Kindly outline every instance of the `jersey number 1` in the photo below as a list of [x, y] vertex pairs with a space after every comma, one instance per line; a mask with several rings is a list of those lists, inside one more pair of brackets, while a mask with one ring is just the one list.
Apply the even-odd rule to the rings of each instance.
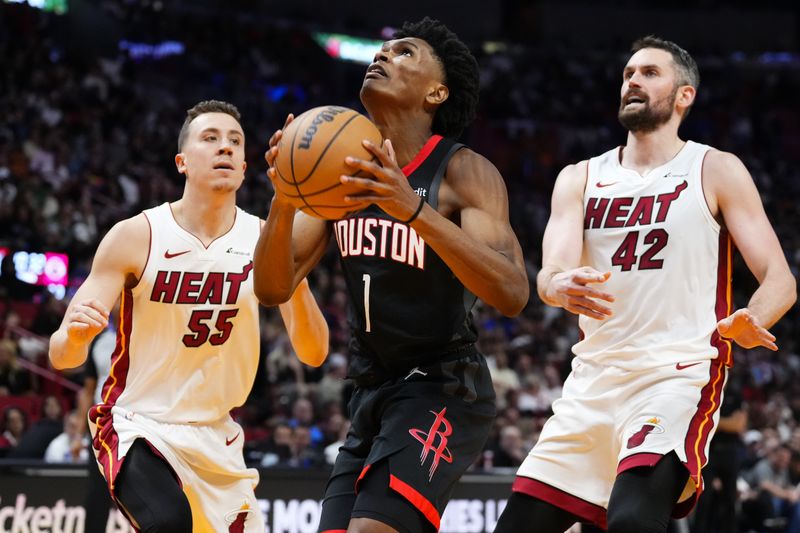
[[363, 274], [362, 279], [364, 282], [364, 300], [365, 322], [365, 332], [371, 332], [370, 311], [369, 300], [370, 286], [371, 276], [368, 274]]
[[207, 323], [212, 319], [214, 311], [209, 309], [194, 310], [190, 317], [188, 327], [192, 333], [183, 335], [182, 341], [185, 346], [191, 348], [199, 347], [208, 341], [214, 346], [218, 346], [224, 344], [230, 336], [234, 325], [229, 320], [237, 315], [239, 308], [233, 309], [225, 309], [219, 310], [214, 326], [218, 333], [211, 334], [211, 330]]

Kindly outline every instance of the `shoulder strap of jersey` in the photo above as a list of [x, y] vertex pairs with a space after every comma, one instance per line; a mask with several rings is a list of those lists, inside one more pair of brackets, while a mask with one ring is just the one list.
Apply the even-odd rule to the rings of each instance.
[[436, 170], [430, 186], [428, 201], [432, 208], [437, 209], [438, 207], [438, 196], [441, 183], [446, 172], [448, 162], [457, 151], [466, 146], [461, 143], [453, 142], [452, 140], [446, 139], [446, 140], [451, 142], [452, 144], [442, 158]]

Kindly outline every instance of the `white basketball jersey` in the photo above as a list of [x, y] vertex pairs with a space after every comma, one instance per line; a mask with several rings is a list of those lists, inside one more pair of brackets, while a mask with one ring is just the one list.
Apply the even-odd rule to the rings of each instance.
[[117, 404], [127, 410], [167, 423], [207, 423], [218, 420], [246, 400], [257, 370], [259, 355], [259, 331], [258, 302], [253, 291], [252, 272], [252, 254], [261, 229], [259, 219], [237, 208], [235, 221], [229, 232], [215, 240], [207, 247], [196, 237], [180, 227], [174, 218], [169, 203], [144, 211], [150, 225], [151, 233], [149, 256], [142, 276], [136, 288], [123, 290], [120, 311], [120, 325], [110, 373], [103, 390], [103, 404]]
[[581, 315], [579, 321], [583, 339], [572, 348], [578, 358], [632, 370], [721, 357], [729, 364], [730, 344], [716, 333], [716, 322], [730, 313], [731, 240], [709, 211], [702, 188], [702, 163], [710, 147], [689, 141], [673, 159], [643, 176], [620, 165], [620, 147], [589, 160], [584, 200], [584, 241], [582, 263], [603, 272], [611, 271], [611, 278], [599, 287], [615, 296], [616, 301], [608, 304], [615, 314], [603, 321]]

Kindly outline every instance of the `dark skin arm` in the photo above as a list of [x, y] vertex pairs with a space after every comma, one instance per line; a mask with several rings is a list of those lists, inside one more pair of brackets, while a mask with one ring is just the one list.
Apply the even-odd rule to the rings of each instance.
[[[314, 218], [297, 211], [277, 189], [268, 216], [256, 245], [254, 256], [254, 291], [262, 305], [276, 305], [288, 301], [297, 287], [324, 254], [330, 239], [331, 231], [329, 222]], [[267, 173], [270, 179], [275, 180], [277, 175], [273, 165], [278, 153], [278, 145], [284, 130], [278, 130], [271, 136], [265, 158], [269, 166]], [[285, 122], [284, 129], [295, 118], [290, 114]]]
[[[507, 316], [514, 316], [520, 313], [528, 301], [529, 286], [521, 248], [509, 222], [507, 192], [501, 175], [487, 159], [468, 149], [462, 149], [454, 155], [448, 164], [446, 175], [439, 192], [439, 211], [426, 204], [418, 216], [410, 225], [442, 259], [466, 288], [478, 297]], [[361, 187], [364, 193], [348, 198], [355, 202], [370, 201], [398, 220], [407, 220], [417, 210], [420, 200], [411, 188], [397, 162], [391, 141], [387, 140], [381, 148], [365, 140], [364, 146], [377, 157], [377, 163], [347, 157], [346, 162], [356, 170], [368, 171], [375, 179], [343, 176], [342, 181]]]

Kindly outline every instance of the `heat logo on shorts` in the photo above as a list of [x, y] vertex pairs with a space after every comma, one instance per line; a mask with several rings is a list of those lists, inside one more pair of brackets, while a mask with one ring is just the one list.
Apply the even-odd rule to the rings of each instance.
[[645, 422], [640, 429], [632, 434], [629, 438], [626, 446], [628, 450], [639, 446], [643, 444], [646, 437], [651, 433], [656, 434], [660, 434], [665, 432], [665, 429], [659, 424], [660, 420], [656, 417], [652, 417]]
[[230, 533], [244, 533], [245, 529], [245, 523], [249, 515], [255, 512], [250, 507], [246, 501], [239, 509], [230, 512], [224, 517], [229, 524], [228, 531]]
[[439, 465], [440, 459], [452, 464], [453, 459], [452, 455], [447, 446], [448, 438], [452, 433], [452, 426], [449, 421], [445, 418], [446, 411], [446, 407], [439, 412], [429, 411], [436, 416], [427, 433], [419, 429], [413, 428], [408, 431], [414, 438], [422, 444], [422, 451], [420, 457], [420, 464], [424, 465], [429, 453], [433, 451], [433, 456], [432, 463], [429, 470], [429, 481], [431, 481], [434, 474]]

